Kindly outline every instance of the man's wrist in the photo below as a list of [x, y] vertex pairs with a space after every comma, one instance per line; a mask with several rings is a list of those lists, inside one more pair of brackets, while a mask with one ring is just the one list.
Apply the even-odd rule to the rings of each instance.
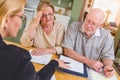
[[108, 66], [113, 67], [113, 65], [111, 64], [106, 64], [108, 65], [104, 65], [104, 67]]

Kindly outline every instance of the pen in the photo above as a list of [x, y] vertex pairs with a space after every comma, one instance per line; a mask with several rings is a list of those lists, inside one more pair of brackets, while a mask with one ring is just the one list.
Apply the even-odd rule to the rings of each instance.
[[100, 53], [97, 59], [97, 61], [99, 61], [101, 57], [101, 55]]
[[70, 62], [63, 62], [66, 64], [70, 64]]
[[108, 72], [112, 72], [114, 70], [112, 69], [110, 70], [108, 70]]

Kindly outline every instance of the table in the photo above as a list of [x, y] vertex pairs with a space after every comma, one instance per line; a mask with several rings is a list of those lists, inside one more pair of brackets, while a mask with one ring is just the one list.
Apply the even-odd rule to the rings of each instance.
[[[57, 80], [89, 80], [86, 78], [82, 77], [69, 74], [62, 72], [61, 72], [57, 70], [54, 75], [55, 75], [56, 79]], [[12, 44], [18, 46], [27, 50], [33, 49], [33, 47], [25, 47], [20, 44], [14, 43], [15, 42], [5, 41], [7, 44]], [[36, 71], [38, 71], [43, 67], [45, 66], [40, 64], [34, 63], [33, 64], [34, 66]], [[115, 72], [116, 76], [117, 76], [118, 80], [120, 80], [120, 77], [117, 72]], [[58, 56], [54, 55], [53, 56], [52, 58], [56, 58]]]

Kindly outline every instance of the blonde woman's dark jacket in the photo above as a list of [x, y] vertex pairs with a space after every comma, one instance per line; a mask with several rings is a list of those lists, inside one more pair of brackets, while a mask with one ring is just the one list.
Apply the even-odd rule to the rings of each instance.
[[58, 66], [58, 62], [54, 60], [53, 60], [47, 65], [37, 73], [35, 71], [34, 67], [30, 61], [31, 58], [29, 52], [23, 49], [13, 45], [8, 45], [4, 43], [4, 40], [3, 42], [1, 35], [0, 38], [0, 80], [50, 80], [51, 77], [54, 73]]

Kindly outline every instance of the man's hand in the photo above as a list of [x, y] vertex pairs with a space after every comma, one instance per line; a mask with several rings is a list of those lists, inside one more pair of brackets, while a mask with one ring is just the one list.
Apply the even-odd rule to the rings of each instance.
[[89, 64], [87, 64], [88, 66], [98, 72], [100, 72], [100, 70], [103, 66], [102, 62], [93, 60], [89, 60]]
[[106, 65], [105, 67], [104, 65], [104, 70], [103, 70], [106, 77], [110, 77], [114, 75], [114, 68], [112, 66], [108, 65]]
[[106, 77], [110, 77], [114, 75], [113, 60], [109, 59], [103, 59], [104, 69], [105, 70], [103, 70]]

